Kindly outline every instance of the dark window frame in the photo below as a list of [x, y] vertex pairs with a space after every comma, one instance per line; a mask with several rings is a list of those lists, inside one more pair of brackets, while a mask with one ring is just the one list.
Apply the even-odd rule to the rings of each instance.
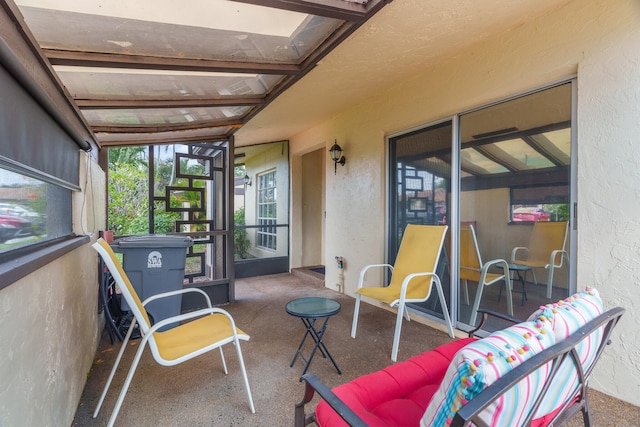
[[0, 290], [14, 283], [77, 248], [89, 242], [90, 240], [89, 236], [79, 236], [71, 235], [37, 245], [28, 246], [8, 253], [12, 256], [0, 260]]

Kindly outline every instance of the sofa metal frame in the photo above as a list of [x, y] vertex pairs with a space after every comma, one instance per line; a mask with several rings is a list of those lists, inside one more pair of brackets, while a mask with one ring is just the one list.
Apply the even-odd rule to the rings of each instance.
[[[471, 400], [457, 412], [452, 422], [451, 427], [467, 426], [490, 427], [479, 418], [479, 414], [502, 395], [515, 386], [523, 379], [547, 363], [552, 362], [551, 372], [529, 413], [523, 425], [529, 425], [564, 360], [571, 360], [578, 376], [579, 385], [574, 393], [554, 415], [547, 425], [561, 426], [578, 412], [582, 410], [584, 426], [593, 426], [589, 409], [588, 394], [588, 381], [593, 369], [605, 348], [610, 342], [611, 333], [625, 311], [621, 306], [609, 310], [590, 321], [564, 340], [535, 355], [500, 378]], [[301, 377], [305, 382], [305, 391], [303, 400], [295, 405], [295, 427], [303, 427], [315, 421], [315, 413], [305, 414], [305, 405], [311, 401], [316, 391], [349, 426], [364, 426], [368, 425], [314, 374], [306, 374]], [[575, 347], [599, 328], [603, 328], [603, 337], [597, 350], [594, 361], [586, 370], [582, 365]], [[469, 337], [476, 336], [491, 315], [518, 324], [520, 320], [489, 310], [478, 310], [482, 315], [482, 319], [478, 327], [469, 332]]]

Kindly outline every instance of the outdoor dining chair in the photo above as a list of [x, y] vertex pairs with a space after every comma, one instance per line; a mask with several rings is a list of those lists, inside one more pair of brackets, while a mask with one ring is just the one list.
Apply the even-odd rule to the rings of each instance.
[[[454, 339], [454, 332], [440, 279], [436, 272], [448, 226], [438, 226], [409, 224], [405, 230], [394, 265], [388, 264], [373, 264], [365, 266], [360, 272], [352, 325], [351, 336], [356, 337], [357, 326], [361, 297], [365, 296], [385, 303], [392, 307], [398, 306], [391, 358], [395, 363], [397, 357], [403, 316], [410, 320], [407, 303], [413, 303], [424, 302], [430, 297], [432, 289], [436, 288], [449, 334]], [[380, 287], [363, 287], [367, 271], [372, 268], [384, 268], [392, 272], [389, 285]]]
[[[222, 346], [231, 343], [235, 346], [251, 412], [255, 414], [255, 409], [240, 346], [240, 340], [248, 340], [249, 336], [235, 326], [234, 320], [228, 312], [211, 306], [211, 301], [205, 292], [196, 288], [187, 288], [155, 295], [141, 302], [135, 290], [111, 247], [102, 237], [92, 246], [102, 258], [121, 291], [134, 317], [129, 328], [94, 413], [93, 418], [97, 416], [134, 329], [138, 325], [142, 338], [107, 426], [113, 426], [143, 352], [147, 343], [156, 362], [164, 366], [174, 366], [219, 347], [222, 359], [223, 371], [228, 374]], [[170, 317], [152, 325], [144, 307], [149, 301], [186, 292], [202, 293], [207, 303], [207, 308]], [[180, 321], [179, 325], [164, 331], [157, 330]]]
[[[569, 222], [565, 221], [559, 222], [536, 222], [533, 227], [529, 245], [528, 247], [516, 247], [512, 249], [511, 262], [515, 264], [525, 265], [534, 268], [543, 268], [548, 270], [547, 291], [547, 298], [551, 299], [554, 273], [555, 269], [563, 267], [564, 260], [568, 264], [569, 260], [568, 253], [565, 248], [567, 239]], [[537, 280], [534, 269], [533, 272], [534, 283], [537, 284]]]
[[[469, 305], [469, 300], [468, 281], [478, 282], [477, 289], [470, 317], [469, 324], [475, 326], [477, 315], [477, 311], [480, 305], [484, 287], [500, 282], [504, 282], [507, 294], [507, 310], [509, 315], [513, 316], [512, 288], [509, 276], [509, 271], [507, 262], [502, 259], [496, 259], [483, 263], [480, 253], [474, 226], [470, 225], [460, 227], [460, 270], [459, 275], [460, 281], [464, 283], [464, 291], [465, 303]], [[501, 273], [493, 273], [488, 270], [493, 266], [503, 269]]]

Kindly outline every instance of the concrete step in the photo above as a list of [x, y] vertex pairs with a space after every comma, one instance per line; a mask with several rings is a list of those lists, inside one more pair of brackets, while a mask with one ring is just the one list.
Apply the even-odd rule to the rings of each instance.
[[324, 271], [324, 266], [320, 265], [318, 266], [310, 266], [306, 267], [294, 268], [291, 271], [292, 275], [296, 276], [310, 284], [324, 287], [325, 283], [325, 276], [323, 272], [313, 270], [320, 270]]

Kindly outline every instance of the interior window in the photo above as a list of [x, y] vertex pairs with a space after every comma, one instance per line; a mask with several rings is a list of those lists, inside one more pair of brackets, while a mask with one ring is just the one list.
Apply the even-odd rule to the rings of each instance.
[[547, 221], [569, 221], [569, 194], [567, 185], [562, 185], [558, 186], [545, 186], [523, 187], [510, 188], [510, 209], [511, 215], [510, 219], [512, 223]]
[[275, 250], [277, 247], [277, 236], [276, 232], [277, 214], [277, 196], [276, 171], [272, 171], [258, 175], [258, 188], [257, 199], [258, 211], [257, 222], [259, 226], [257, 230], [257, 246], [268, 249]]

